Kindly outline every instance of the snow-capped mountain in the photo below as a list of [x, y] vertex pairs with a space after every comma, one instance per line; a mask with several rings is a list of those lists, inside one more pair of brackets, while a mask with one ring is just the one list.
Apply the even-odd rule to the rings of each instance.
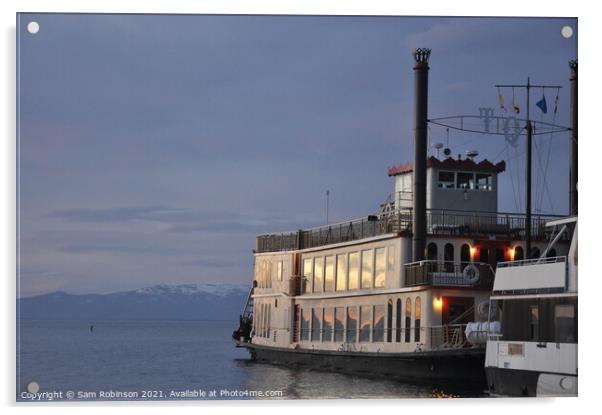
[[17, 301], [17, 314], [19, 319], [55, 320], [236, 320], [241, 312], [247, 297], [250, 287], [245, 285], [223, 284], [196, 284], [166, 285], [162, 284], [138, 289], [107, 294], [86, 294], [78, 295], [58, 292], [32, 297], [22, 298]]

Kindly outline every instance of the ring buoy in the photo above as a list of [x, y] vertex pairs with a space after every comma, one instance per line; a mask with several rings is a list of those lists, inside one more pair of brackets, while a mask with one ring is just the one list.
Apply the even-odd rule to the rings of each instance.
[[468, 282], [472, 284], [473, 284], [479, 281], [480, 274], [479, 271], [478, 267], [473, 264], [469, 264], [464, 268], [463, 273], [463, 278]]

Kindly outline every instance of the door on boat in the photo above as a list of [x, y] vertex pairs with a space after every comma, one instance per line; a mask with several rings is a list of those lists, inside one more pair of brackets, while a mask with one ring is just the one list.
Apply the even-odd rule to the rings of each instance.
[[454, 324], [465, 324], [474, 320], [474, 297], [462, 297], [442, 296], [442, 321], [443, 325]]

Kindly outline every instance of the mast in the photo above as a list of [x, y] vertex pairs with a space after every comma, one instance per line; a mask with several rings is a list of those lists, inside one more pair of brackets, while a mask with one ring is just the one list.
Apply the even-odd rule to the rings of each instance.
[[412, 241], [413, 261], [420, 261], [425, 258], [426, 242], [426, 228], [427, 224], [426, 209], [427, 143], [428, 73], [429, 69], [428, 62], [431, 52], [429, 48], [417, 48], [413, 53], [415, 61], [414, 72], [414, 154], [413, 181], [413, 212], [412, 231], [413, 237]]
[[577, 60], [572, 60], [568, 63], [571, 70], [570, 85], [571, 83], [571, 127], [569, 165], [569, 215], [577, 215], [578, 211], [578, 191], [577, 187], [578, 181], [578, 86], [577, 75], [578, 69]]

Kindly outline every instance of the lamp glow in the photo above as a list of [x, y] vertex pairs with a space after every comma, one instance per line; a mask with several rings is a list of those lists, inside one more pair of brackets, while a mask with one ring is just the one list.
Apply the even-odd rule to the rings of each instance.
[[439, 311], [442, 309], [442, 298], [440, 297], [434, 297], [433, 300], [433, 306], [434, 310]]

